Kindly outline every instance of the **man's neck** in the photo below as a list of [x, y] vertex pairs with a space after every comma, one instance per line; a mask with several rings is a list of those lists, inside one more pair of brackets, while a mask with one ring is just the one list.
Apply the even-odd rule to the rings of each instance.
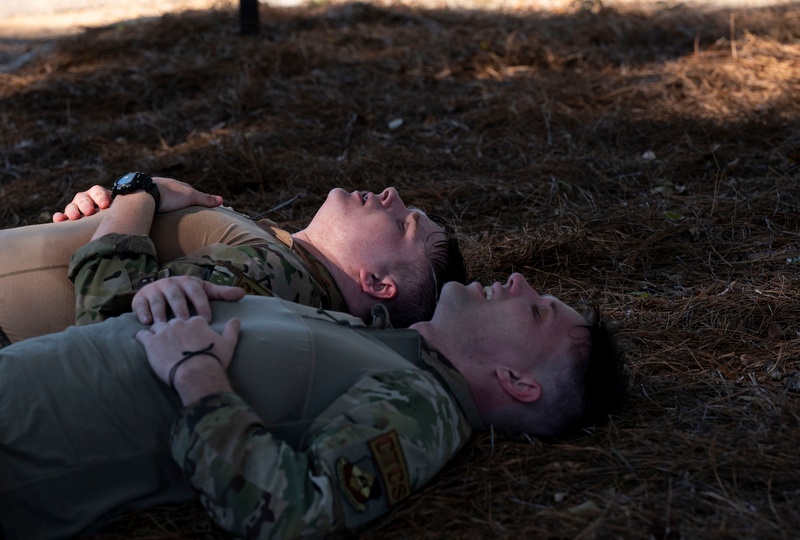
[[349, 313], [361, 317], [360, 311], [361, 307], [360, 289], [356, 280], [352, 277], [330, 256], [323, 250], [319, 249], [311, 237], [304, 230], [291, 234], [293, 241], [301, 246], [320, 262], [331, 275], [344, 300]]
[[483, 429], [483, 420], [478, 406], [469, 384], [466, 378], [446, 355], [422, 336], [420, 341], [421, 347], [424, 352], [422, 359], [441, 377], [448, 381], [447, 386], [458, 401], [471, 426], [476, 429]]
[[446, 324], [446, 321], [440, 321], [435, 317], [429, 321], [424, 321], [412, 324], [409, 328], [416, 330], [427, 344], [449, 360], [449, 363], [458, 371], [464, 373], [469, 372], [469, 364], [465, 365], [464, 359], [468, 356], [463, 349], [463, 344], [468, 341], [465, 337], [454, 333], [452, 328]]

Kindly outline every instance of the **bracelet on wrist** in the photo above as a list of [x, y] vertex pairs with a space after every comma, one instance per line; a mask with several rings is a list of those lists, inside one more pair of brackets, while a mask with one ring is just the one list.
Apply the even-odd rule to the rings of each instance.
[[214, 358], [219, 364], [219, 365], [224, 367], [222, 362], [218, 356], [210, 351], [213, 347], [213, 342], [204, 348], [196, 351], [183, 351], [183, 357], [178, 360], [171, 368], [168, 375], [168, 382], [170, 387], [177, 392], [174, 384], [174, 380], [178, 367], [188, 360], [197, 356], [204, 355]]

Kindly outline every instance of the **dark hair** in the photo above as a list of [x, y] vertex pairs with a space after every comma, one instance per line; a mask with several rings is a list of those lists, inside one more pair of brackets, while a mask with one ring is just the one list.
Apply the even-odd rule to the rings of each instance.
[[549, 382], [549, 387], [559, 392], [544, 392], [543, 397], [535, 402], [496, 411], [491, 420], [498, 428], [516, 433], [526, 433], [549, 439], [561, 439], [576, 435], [582, 429], [605, 422], [609, 416], [622, 412], [627, 397], [628, 379], [623, 358], [616, 339], [605, 320], [601, 317], [598, 308], [584, 306], [582, 313], [586, 324], [579, 327], [589, 330], [589, 339], [582, 340], [573, 347], [569, 363], [562, 364], [565, 368], [556, 374], [554, 379]]
[[428, 214], [429, 218], [444, 230], [431, 233], [442, 237], [436, 239], [425, 252], [425, 261], [398, 261], [396, 268], [400, 282], [397, 296], [383, 303], [389, 312], [391, 325], [396, 328], [405, 328], [416, 322], [429, 320], [433, 315], [440, 292], [445, 283], [449, 281], [466, 282], [466, 268], [458, 240], [451, 226], [441, 217]]
[[576, 381], [581, 409], [581, 414], [572, 424], [564, 429], [564, 434], [574, 433], [580, 429], [601, 424], [607, 421], [609, 416], [621, 413], [624, 408], [627, 399], [629, 380], [623, 355], [613, 331], [609, 328], [608, 321], [601, 316], [599, 308], [595, 306], [584, 306], [582, 315], [587, 323], [585, 327], [589, 330], [590, 337], [588, 354], [584, 354], [575, 362], [573, 375]]

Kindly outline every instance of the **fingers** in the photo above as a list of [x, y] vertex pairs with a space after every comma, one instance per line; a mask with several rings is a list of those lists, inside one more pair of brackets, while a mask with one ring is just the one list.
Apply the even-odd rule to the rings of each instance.
[[[160, 280], [143, 287], [133, 298], [132, 307], [140, 321], [144, 324], [166, 322], [169, 318], [170, 310], [174, 318], [186, 320], [191, 316], [189, 302], [196, 307], [198, 314], [210, 321], [210, 306], [201, 285], [185, 280], [177, 279], [172, 281]], [[196, 292], [199, 287], [200, 293]]]
[[157, 183], [161, 197], [161, 203], [158, 210], [160, 212], [166, 212], [176, 210], [190, 206], [216, 207], [223, 203], [222, 196], [206, 194], [197, 190], [187, 183], [179, 181], [175, 179], [162, 177], [154, 177], [153, 180]]
[[99, 210], [108, 208], [111, 204], [111, 195], [110, 190], [100, 185], [96, 185], [84, 192], [78, 192], [70, 203], [67, 204], [63, 212], [57, 212], [53, 214], [53, 222], [60, 222], [70, 220], [78, 220], [85, 216], [89, 216], [94, 214]]
[[146, 324], [151, 324], [155, 319], [151, 309], [151, 301], [143, 296], [140, 290], [134, 297], [132, 301], [132, 309], [141, 323]]
[[218, 285], [208, 282], [203, 282], [203, 286], [207, 297], [210, 300], [218, 300], [230, 302], [234, 302], [239, 300], [245, 296], [245, 292], [241, 287]]
[[[63, 212], [57, 212], [53, 214], [53, 222], [59, 222], [77, 220], [84, 216], [83, 215], [80, 209], [74, 202], [70, 202], [65, 208]], [[93, 207], [87, 215], [90, 215], [94, 213]], [[77, 198], [80, 194], [76, 195], [76, 199]]]
[[89, 216], [94, 214], [96, 210], [93, 203], [89, 201], [85, 194], [80, 193], [76, 195], [72, 202], [65, 207], [64, 213], [69, 220], [76, 220], [80, 219], [84, 216]]
[[[148, 330], [139, 331], [135, 337], [143, 346], [147, 355], [148, 362], [157, 376], [176, 390], [185, 404], [192, 402], [208, 394], [232, 389], [224, 370], [230, 365], [239, 336], [240, 324], [238, 319], [233, 319], [226, 322], [221, 333], [217, 333], [204, 319], [195, 316], [185, 320], [173, 319], [165, 323], [156, 323]], [[209, 350], [216, 361], [207, 355], [196, 354], [186, 363], [182, 363], [182, 358], [186, 357], [187, 351], [202, 351]], [[194, 375], [186, 378], [187, 370]], [[175, 368], [182, 365], [177, 374]]]
[[209, 194], [199, 191], [187, 185], [190, 190], [187, 195], [193, 206], [194, 205], [208, 207], [214, 207], [219, 206], [223, 201], [222, 196]]
[[148, 344], [152, 336], [151, 332], [147, 330], [139, 330], [135, 335], [136, 340], [140, 342], [143, 346], [147, 347]]
[[223, 200], [221, 196], [217, 195], [213, 195], [200, 192], [197, 192], [200, 197], [194, 204], [198, 205], [211, 208], [216, 207], [222, 204]]
[[213, 284], [192, 276], [174, 276], [155, 281], [145, 286], [134, 296], [132, 307], [140, 321], [145, 324], [168, 321], [171, 312], [176, 319], [188, 319], [192, 314], [192, 308], [195, 314], [210, 322], [212, 318], [210, 300], [237, 301], [245, 295], [244, 291], [237, 287], [232, 287]]
[[148, 324], [156, 322], [163, 322], [167, 320], [167, 303], [163, 294], [157, 287], [151, 287], [149, 284], [137, 292], [132, 301], [132, 307], [133, 311], [137, 316], [140, 322], [144, 324]]
[[[161, 203], [157, 211], [167, 212], [184, 208], [191, 206], [216, 207], [222, 204], [224, 199], [220, 196], [208, 194], [197, 190], [187, 183], [175, 179], [162, 177], [154, 177], [153, 179], [158, 185], [161, 198]], [[109, 208], [112, 202], [111, 190], [97, 184], [86, 191], [78, 192], [71, 202], [67, 204], [62, 212], [53, 213], [53, 222], [59, 222], [73, 220], [78, 220], [86, 216], [90, 216], [101, 210]]]
[[[154, 181], [158, 184], [161, 197], [161, 202], [158, 211], [165, 212], [181, 209], [191, 206], [216, 207], [223, 203], [223, 198], [218, 195], [208, 194], [197, 190], [190, 185], [172, 178], [154, 177]], [[67, 204], [62, 212], [54, 212], [53, 217], [53, 222], [58, 222], [78, 220], [86, 216], [90, 216], [101, 210], [109, 208], [112, 202], [111, 190], [96, 184], [86, 191], [77, 193], [71, 202]]]
[[238, 342], [239, 335], [241, 327], [241, 321], [237, 318], [232, 318], [227, 322], [223, 328], [222, 335], [223, 338], [234, 345]]
[[[182, 280], [180, 290], [171, 289], [168, 299], [176, 318], [185, 319], [190, 316], [187, 300], [194, 307], [195, 313], [209, 323], [211, 320], [211, 308], [209, 302], [209, 297], [206, 293], [206, 282], [196, 278], [188, 280]], [[178, 311], [175, 310], [177, 305]]]
[[94, 185], [85, 194], [85, 196], [75, 200], [74, 201], [85, 215], [92, 215], [88, 212], [94, 213], [96, 209], [106, 209], [110, 207], [112, 201], [111, 192], [109, 189], [99, 185]]

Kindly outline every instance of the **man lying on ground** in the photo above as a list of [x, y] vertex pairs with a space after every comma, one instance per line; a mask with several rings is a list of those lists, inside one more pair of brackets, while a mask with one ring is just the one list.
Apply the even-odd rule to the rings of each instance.
[[[55, 220], [72, 219], [68, 223], [31, 226], [0, 231], [0, 251], [16, 255], [0, 259], [0, 339], [4, 331], [8, 343], [62, 329], [75, 321], [82, 325], [129, 310], [131, 297], [143, 284], [169, 275], [193, 275], [220, 284], [242, 286], [250, 294], [275, 295], [288, 300], [367, 317], [373, 303], [385, 303], [396, 328], [430, 317], [439, 290], [446, 280], [465, 281], [465, 268], [456, 239], [418, 209], [406, 207], [393, 187], [378, 194], [333, 189], [307, 228], [291, 235], [265, 219], [254, 225], [231, 211], [193, 208], [191, 214], [182, 209], [194, 205], [212, 207], [221, 204], [221, 198], [202, 193], [179, 181], [139, 175], [136, 189], [117, 190], [122, 194], [112, 206], [110, 190], [97, 186], [79, 194]], [[77, 288], [72, 289], [66, 279], [65, 262], [76, 248], [69, 273]], [[65, 294], [77, 295], [76, 310], [64, 306]], [[92, 241], [78, 249], [73, 236]], [[156, 197], [149, 194], [159, 195], [158, 219], [153, 219]], [[198, 250], [172, 261], [193, 246]], [[108, 209], [88, 218], [95, 207]], [[64, 312], [75, 313], [75, 319], [64, 319]], [[73, 229], [66, 236], [59, 227]], [[162, 309], [162, 298], [157, 300], [156, 309]], [[209, 244], [217, 234], [222, 241]], [[173, 215], [174, 211], [183, 212], [178, 220]], [[91, 228], [81, 224], [92, 220]], [[198, 238], [198, 230], [207, 234]]]
[[181, 295], [187, 287], [177, 281], [194, 281], [213, 299], [239, 302], [212, 302], [213, 322], [199, 316], [143, 326], [132, 314], [28, 340], [0, 350], [0, 526], [6, 538], [61, 538], [77, 534], [123, 509], [179, 503], [193, 498], [195, 489], [217, 525], [237, 536], [289, 538], [355, 530], [379, 517], [429, 481], [462, 446], [474, 430], [488, 428], [556, 437], [603, 419], [619, 405], [625, 385], [620, 357], [596, 312], [585, 317], [552, 296], [539, 296], [518, 273], [489, 287], [447, 283], [432, 319], [401, 330], [372, 327], [349, 315], [315, 309], [274, 298], [244, 296], [243, 291], [186, 277], [170, 278], [161, 284], [167, 294]]

